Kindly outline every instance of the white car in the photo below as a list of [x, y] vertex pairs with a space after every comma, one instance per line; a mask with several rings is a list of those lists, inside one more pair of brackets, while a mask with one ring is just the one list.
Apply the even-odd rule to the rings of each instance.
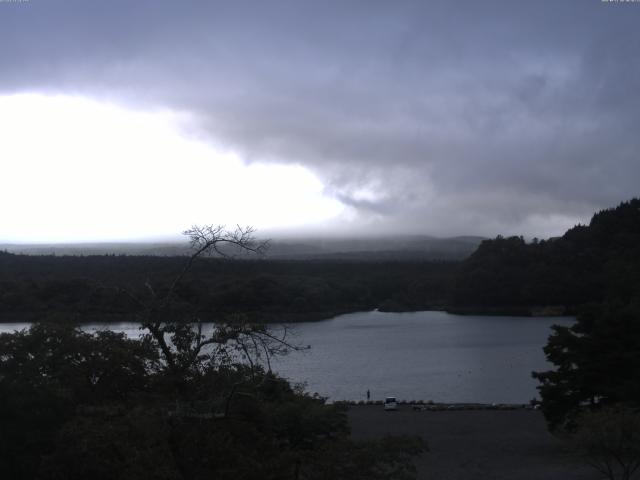
[[397, 401], [395, 397], [386, 397], [384, 403], [384, 410], [387, 411], [393, 411], [397, 410]]

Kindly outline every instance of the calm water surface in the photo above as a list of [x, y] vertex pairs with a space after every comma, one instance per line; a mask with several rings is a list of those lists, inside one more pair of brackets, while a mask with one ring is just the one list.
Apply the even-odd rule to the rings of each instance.
[[[404, 313], [385, 313], [373, 311], [342, 315], [326, 321], [295, 324], [292, 328], [295, 343], [312, 346], [309, 350], [292, 353], [273, 362], [273, 369], [294, 382], [306, 382], [308, 391], [317, 392], [334, 400], [346, 399], [355, 400], [365, 399], [367, 389], [371, 391], [372, 399], [380, 399], [389, 394], [407, 400], [418, 399], [441, 402], [524, 403], [537, 396], [536, 383], [531, 377], [531, 371], [549, 369], [542, 348], [551, 332], [550, 325], [571, 325], [573, 318], [561, 317], [552, 318], [520, 317], [461, 316], [432, 311]], [[133, 338], [140, 333], [134, 322], [104, 325], [87, 325], [85, 329], [91, 331], [106, 328], [125, 332]], [[24, 324], [0, 324], [0, 332], [28, 326]]]

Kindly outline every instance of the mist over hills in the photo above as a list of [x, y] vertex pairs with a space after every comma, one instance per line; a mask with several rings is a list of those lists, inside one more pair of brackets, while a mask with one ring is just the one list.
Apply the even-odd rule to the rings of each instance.
[[[358, 260], [461, 260], [468, 257], [479, 245], [484, 238], [477, 236], [462, 236], [446, 238], [419, 235], [401, 236], [346, 238], [319, 238], [275, 239], [270, 241], [266, 257], [273, 259], [305, 259]], [[0, 244], [0, 250], [18, 254], [37, 255], [78, 256], [114, 254], [123, 255], [176, 256], [188, 255], [191, 251], [187, 243], [173, 242], [124, 242], [120, 243], [38, 244]]]
[[[194, 264], [190, 275], [175, 292], [176, 308], [193, 310], [202, 318], [211, 319], [230, 314], [241, 313], [256, 321], [306, 321], [334, 316], [340, 313], [378, 309], [386, 311], [412, 311], [438, 308], [457, 313], [520, 315], [548, 315], [575, 314], [582, 305], [614, 298], [628, 303], [640, 293], [640, 199], [633, 199], [614, 208], [595, 213], [589, 225], [577, 225], [556, 239], [526, 241], [523, 237], [500, 237], [482, 241], [477, 237], [436, 238], [400, 236], [378, 239], [371, 238], [275, 241], [267, 258], [226, 259], [208, 258]], [[81, 318], [119, 319], [135, 315], [139, 305], [120, 293], [123, 285], [142, 296], [148, 295], [147, 286], [151, 281], [155, 292], [167, 287], [184, 266], [186, 258], [175, 255], [187, 253], [187, 244], [117, 244], [109, 245], [22, 246], [23, 250], [42, 255], [19, 255], [0, 251], [0, 321], [37, 320], [53, 314]]]

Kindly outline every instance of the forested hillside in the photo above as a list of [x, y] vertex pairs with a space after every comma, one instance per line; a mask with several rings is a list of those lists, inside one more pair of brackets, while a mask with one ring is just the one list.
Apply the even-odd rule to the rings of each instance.
[[452, 295], [453, 311], [531, 312], [536, 310], [563, 313], [574, 313], [578, 306], [590, 302], [597, 302], [613, 297], [626, 301], [640, 291], [640, 199], [633, 199], [614, 208], [601, 211], [595, 214], [588, 226], [577, 225], [558, 238], [527, 243], [522, 237], [498, 238], [482, 242], [476, 252], [461, 264], [455, 280]]

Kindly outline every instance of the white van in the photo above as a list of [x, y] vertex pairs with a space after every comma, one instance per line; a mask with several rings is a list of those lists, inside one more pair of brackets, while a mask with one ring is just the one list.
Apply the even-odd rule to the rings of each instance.
[[384, 403], [384, 410], [387, 411], [393, 411], [397, 410], [397, 401], [395, 397], [386, 397]]

